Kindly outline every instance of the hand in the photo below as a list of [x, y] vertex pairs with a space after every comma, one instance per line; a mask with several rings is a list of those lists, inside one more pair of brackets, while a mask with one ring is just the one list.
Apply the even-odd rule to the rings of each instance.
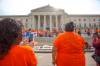
[[55, 64], [56, 64], [54, 60], [53, 59], [52, 64], [55, 66]]

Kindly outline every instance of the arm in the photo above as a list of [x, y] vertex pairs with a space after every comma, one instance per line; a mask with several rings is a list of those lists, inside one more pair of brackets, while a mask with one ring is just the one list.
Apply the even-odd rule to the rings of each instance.
[[62, 39], [62, 34], [59, 34], [55, 39], [53, 43], [52, 54], [52, 62], [54, 65], [55, 66], [57, 57], [57, 51], [59, 47], [59, 45], [61, 42], [63, 38]]
[[55, 65], [56, 63], [56, 55], [57, 53], [56, 52], [57, 50], [54, 46], [52, 49], [52, 64]]

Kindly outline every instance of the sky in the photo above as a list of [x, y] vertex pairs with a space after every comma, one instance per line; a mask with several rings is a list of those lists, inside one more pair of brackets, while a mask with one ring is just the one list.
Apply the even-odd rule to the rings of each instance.
[[49, 5], [54, 7], [55, 8], [59, 8], [64, 9], [66, 13], [71, 14], [100, 14], [100, 0], [0, 0], [0, 15], [25, 15], [29, 14], [31, 10], [39, 7], [45, 6], [49, 4]]

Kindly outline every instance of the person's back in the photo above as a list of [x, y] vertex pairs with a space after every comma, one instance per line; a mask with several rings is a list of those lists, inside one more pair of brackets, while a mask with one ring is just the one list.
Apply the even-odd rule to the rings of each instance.
[[71, 22], [65, 25], [65, 32], [58, 35], [55, 39], [53, 43], [54, 45], [52, 54], [52, 58], [53, 64], [56, 64], [58, 66], [85, 66], [85, 58], [83, 49], [84, 47], [85, 42], [83, 38], [79, 35], [73, 32], [74, 30], [74, 26], [72, 22]]
[[31, 47], [24, 46], [14, 45], [13, 45], [9, 51], [7, 55], [8, 56], [6, 56], [2, 59], [0, 61], [0, 66], [36, 66], [37, 62], [35, 55], [31, 48]]
[[[75, 54], [79, 53], [79, 54], [83, 53], [83, 48], [81, 47], [84, 47], [84, 42], [83, 38], [79, 35], [73, 32], [65, 32], [61, 34], [60, 33], [59, 39], [60, 37], [59, 42], [60, 47], [58, 47], [63, 49], [61, 49], [59, 50], [63, 50], [63, 52], [68, 53], [66, 52], [71, 53], [75, 53], [73, 54], [77, 53]], [[61, 48], [63, 47], [66, 49]], [[62, 51], [60, 52], [62, 53]], [[55, 41], [56, 43], [56, 40]], [[61, 44], [60, 45], [60, 43], [61, 43]], [[61, 46], [62, 46], [62, 47], [61, 47]]]
[[6, 19], [0, 20], [0, 66], [36, 66], [37, 64], [36, 58], [34, 53], [31, 47], [27, 46], [21, 46], [19, 45], [22, 40], [22, 24], [21, 24], [13, 19], [9, 18], [4, 18]]
[[76, 64], [78, 66], [85, 66], [85, 59], [83, 50], [84, 44], [84, 42], [82, 38], [78, 35], [72, 32], [66, 32], [59, 36], [60, 39], [55, 40], [54, 43], [57, 48], [58, 48], [57, 51], [58, 49], [57, 54], [57, 62], [58, 66], [68, 66], [66, 65], [71, 66], [72, 66]]

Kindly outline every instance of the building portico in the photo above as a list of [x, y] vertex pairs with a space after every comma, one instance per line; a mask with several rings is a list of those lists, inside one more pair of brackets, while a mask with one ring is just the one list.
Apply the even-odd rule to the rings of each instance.
[[[44, 7], [41, 8], [43, 9], [39, 8], [35, 10], [32, 10], [30, 14], [31, 17], [33, 18], [32, 21], [34, 28], [34, 29], [39, 30], [50, 30], [51, 31], [55, 29], [57, 30], [61, 30], [62, 29], [61, 26], [61, 22], [62, 24], [65, 22], [62, 22], [63, 18], [61, 17], [65, 15], [63, 10], [59, 9], [56, 9], [48, 5]], [[47, 11], [47, 9], [48, 9], [48, 10]], [[52, 10], [51, 11], [51, 9], [52, 9]], [[34, 20], [33, 21], [33, 19], [34, 19]]]
[[[49, 29], [51, 32], [53, 29], [57, 29], [57, 30], [61, 28], [61, 24], [60, 26], [61, 22], [62, 19], [64, 19], [60, 17], [63, 15], [34, 15], [31, 17], [33, 17], [32, 21], [34, 28], [40, 30], [44, 30]], [[33, 19], [34, 19], [34, 20], [33, 21]]]
[[45, 6], [31, 10], [31, 12], [27, 15], [12, 15], [0, 16], [0, 19], [7, 18], [12, 18], [18, 21], [18, 22], [22, 22], [22, 23], [24, 26], [24, 28], [28, 29], [30, 28], [36, 30], [44, 30], [42, 31], [49, 30], [51, 33], [54, 29], [55, 30], [59, 31], [60, 30], [62, 31], [64, 28], [64, 24], [68, 22], [73, 21], [75, 23], [76, 27], [76, 28], [81, 29], [88, 29], [86, 28], [93, 29], [100, 28], [100, 17], [99, 13], [98, 15], [93, 14], [95, 15], [89, 14], [91, 15], [87, 14], [89, 15], [86, 14], [82, 15], [77, 14], [75, 15], [71, 14], [67, 14], [63, 9], [58, 9], [53, 7], [49, 5], [47, 5]]

